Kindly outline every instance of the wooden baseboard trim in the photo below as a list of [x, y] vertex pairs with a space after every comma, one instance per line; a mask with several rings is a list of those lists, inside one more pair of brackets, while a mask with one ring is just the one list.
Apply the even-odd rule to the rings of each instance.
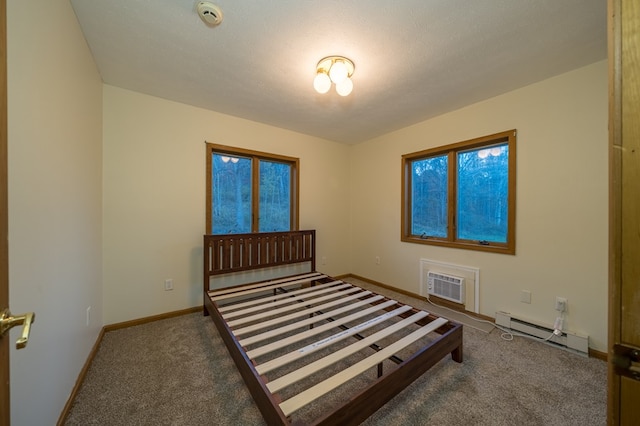
[[84, 381], [88, 371], [97, 353], [99, 347], [104, 337], [105, 333], [111, 331], [148, 323], [156, 321], [180, 316], [197, 312], [202, 312], [203, 306], [194, 307], [152, 316], [103, 326], [87, 358], [83, 367], [80, 372], [70, 395], [62, 411], [56, 424], [58, 426], [62, 426], [66, 421], [76, 397]]
[[100, 331], [91, 351], [80, 372], [70, 395], [58, 419], [57, 426], [61, 426], [65, 423], [77, 394], [83, 383], [89, 368], [96, 355], [105, 333], [105, 328], [103, 327]]
[[195, 307], [185, 309], [156, 315], [137, 319], [108, 325], [104, 326], [105, 331], [111, 331], [130, 327], [144, 324], [161, 320], [180, 316], [197, 312], [202, 312], [203, 306], [197, 306]]
[[608, 357], [607, 353], [595, 350], [591, 348], [588, 348], [588, 353], [589, 357], [591, 357], [602, 360], [603, 361], [608, 362]]

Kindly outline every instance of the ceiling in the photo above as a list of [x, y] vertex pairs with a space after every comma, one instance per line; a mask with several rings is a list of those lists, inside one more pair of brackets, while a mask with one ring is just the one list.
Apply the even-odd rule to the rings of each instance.
[[[107, 84], [347, 144], [355, 144], [502, 93], [607, 58], [606, 0], [323, 0], [214, 0], [223, 12], [223, 22], [214, 28], [206, 25], [196, 13], [197, 0], [70, 0], [103, 80]], [[345, 55], [355, 63], [354, 90], [348, 97], [341, 97], [332, 90], [324, 96], [313, 91], [316, 62], [328, 55]]]

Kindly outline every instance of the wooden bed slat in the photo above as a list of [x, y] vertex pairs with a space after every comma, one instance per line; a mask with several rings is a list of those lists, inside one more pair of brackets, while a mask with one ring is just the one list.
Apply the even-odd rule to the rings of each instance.
[[345, 339], [383, 322], [393, 317], [406, 312], [413, 308], [409, 306], [403, 306], [381, 315], [337, 333], [293, 351], [272, 360], [256, 366], [256, 371], [260, 374], [264, 374], [282, 366], [307, 356], [319, 350], [339, 342]]
[[353, 365], [333, 376], [321, 382], [285, 401], [279, 405], [285, 415], [289, 416], [294, 412], [311, 402], [381, 362], [407, 346], [423, 337], [430, 332], [449, 322], [443, 318], [438, 318], [428, 325], [423, 327], [380, 351]]
[[276, 283], [266, 282], [261, 286], [248, 289], [242, 291], [238, 291], [224, 294], [210, 298], [214, 301], [219, 301], [227, 299], [231, 299], [239, 297], [246, 296], [263, 292], [267, 290], [271, 290], [283, 287], [286, 287], [309, 283], [312, 281], [318, 279], [315, 277], [311, 277], [305, 279], [292, 281], [280, 282]]
[[233, 311], [222, 315], [227, 320], [267, 309], [272, 309], [271, 314], [274, 313], [273, 308], [294, 302], [301, 302], [314, 303], [317, 297], [330, 292], [337, 292], [337, 291], [349, 288], [359, 288], [347, 283], [342, 282], [342, 284], [326, 288], [311, 287], [311, 289], [317, 291], [306, 292], [299, 294], [295, 294], [291, 292], [279, 295], [280, 296], [289, 296], [285, 298], [279, 298], [279, 300], [273, 300], [277, 296], [269, 295], [259, 299], [262, 303], [249, 307], [237, 311]]
[[[227, 322], [230, 327], [234, 327], [253, 322], [277, 315], [297, 310], [301, 305], [294, 304], [275, 309], [230, 321]], [[302, 305], [309, 305], [327, 301], [341, 297], [351, 293], [361, 291], [361, 288], [348, 285], [342, 285], [340, 290], [330, 294], [305, 300]]]
[[272, 301], [279, 300], [285, 298], [291, 297], [291, 295], [295, 295], [302, 294], [325, 288], [334, 285], [332, 281], [327, 283], [319, 284], [301, 289], [279, 294], [266, 296], [264, 298], [254, 299], [250, 300], [246, 302], [236, 303], [224, 306], [219, 308], [219, 312], [224, 313], [230, 311], [235, 312], [235, 310], [261, 304], [265, 302], [266, 298]]
[[211, 300], [219, 300], [215, 298], [222, 295], [235, 293], [244, 290], [248, 290], [262, 287], [267, 285], [280, 284], [286, 285], [291, 282], [298, 283], [306, 282], [306, 280], [318, 280], [327, 277], [323, 273], [313, 272], [311, 273], [303, 274], [280, 278], [278, 279], [262, 281], [255, 283], [248, 284], [224, 288], [216, 290], [208, 290], [207, 294], [215, 299]]
[[380, 340], [428, 316], [428, 312], [420, 311], [411, 316], [402, 320], [363, 339], [339, 350], [318, 360], [267, 383], [267, 388], [274, 393], [284, 388], [345, 358], [361, 350], [370, 346]]
[[[337, 315], [354, 310], [377, 301], [384, 299], [384, 296], [376, 295], [355, 303], [347, 305], [334, 310], [310, 317], [304, 320], [275, 329], [243, 339], [239, 341], [240, 345], [244, 347], [285, 333], [296, 329], [301, 328]], [[392, 300], [390, 306], [398, 302]]]
[[325, 304], [297, 312], [267, 321], [256, 324], [232, 331], [235, 336], [239, 336], [291, 320], [301, 317], [309, 315], [321, 310], [363, 297], [372, 293], [369, 291], [364, 291], [350, 296], [329, 302]]
[[[320, 333], [340, 326], [391, 306], [398, 303], [394, 300], [390, 300], [375, 306], [335, 320], [319, 326], [317, 326], [305, 331], [257, 348], [253, 350], [247, 351], [247, 355], [251, 360], [304, 339], [311, 337]], [[281, 334], [299, 327], [297, 322], [294, 326], [288, 326], [282, 328], [290, 328], [290, 330], [286, 330], [277, 334]], [[314, 317], [313, 321], [319, 321], [319, 317]], [[381, 297], [378, 297], [378, 301]], [[375, 297], [371, 299], [376, 299]], [[328, 313], [333, 315], [333, 313]]]

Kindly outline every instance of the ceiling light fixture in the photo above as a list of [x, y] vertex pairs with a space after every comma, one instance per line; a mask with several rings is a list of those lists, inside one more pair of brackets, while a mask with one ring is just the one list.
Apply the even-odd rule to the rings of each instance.
[[347, 96], [352, 92], [353, 84], [351, 77], [354, 73], [355, 67], [352, 61], [344, 57], [338, 56], [330, 56], [322, 59], [318, 62], [316, 74], [313, 85], [316, 91], [322, 94], [326, 93], [330, 90], [332, 83], [336, 85], [336, 92], [341, 96]]

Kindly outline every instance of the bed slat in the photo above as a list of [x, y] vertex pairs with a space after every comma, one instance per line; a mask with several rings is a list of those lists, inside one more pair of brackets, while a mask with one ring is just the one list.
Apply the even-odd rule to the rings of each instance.
[[[354, 310], [366, 305], [382, 300], [384, 296], [376, 295], [355, 303], [347, 305], [342, 307], [319, 315], [315, 315], [307, 319], [259, 334], [243, 339], [239, 341], [240, 345], [244, 347], [281, 334], [327, 319], [340, 314]], [[397, 303], [396, 301], [391, 301], [391, 305]]]
[[267, 321], [256, 324], [232, 331], [235, 336], [239, 336], [259, 330], [278, 324], [301, 317], [309, 315], [321, 310], [357, 299], [372, 293], [369, 291], [364, 291], [350, 296], [329, 302], [325, 304], [297, 312]]
[[272, 301], [280, 300], [281, 299], [291, 297], [291, 295], [297, 295], [312, 292], [316, 290], [322, 289], [334, 285], [332, 281], [328, 283], [318, 284], [317, 285], [304, 288], [288, 292], [271, 295], [259, 299], [251, 300], [244, 302], [227, 305], [223, 307], [219, 308], [219, 312], [224, 313], [230, 311], [234, 311], [238, 309], [246, 308], [251, 306], [258, 305], [264, 303], [265, 299], [268, 299]]
[[302, 303], [300, 302], [314, 303], [317, 297], [327, 293], [334, 292], [345, 289], [355, 287], [350, 284], [345, 283], [327, 288], [321, 288], [313, 287], [311, 292], [307, 291], [301, 294], [293, 294], [294, 292], [285, 293], [278, 296], [288, 296], [288, 297], [275, 300], [277, 296], [269, 295], [259, 299], [260, 304], [256, 304], [252, 306], [222, 315], [227, 320], [237, 317], [261, 311], [267, 309], [271, 309], [271, 314], [274, 314], [273, 309], [279, 306], [290, 304], [294, 302]]
[[[392, 317], [402, 314], [412, 309], [410, 306], [403, 306], [392, 311], [390, 311], [352, 327], [305, 346], [262, 364], [256, 365], [256, 371], [260, 374], [264, 374], [282, 366], [302, 358], [328, 346], [332, 345], [385, 321]], [[416, 321], [429, 314], [425, 314], [420, 317], [415, 319]], [[392, 327], [388, 327], [386, 330]]]
[[316, 399], [360, 374], [401, 350], [407, 346], [423, 337], [430, 332], [449, 322], [443, 318], [438, 318], [428, 325], [419, 329], [382, 350], [351, 366], [337, 374], [321, 382], [285, 401], [280, 404], [280, 407], [286, 416], [290, 416], [294, 412]]
[[[217, 296], [210, 298], [214, 301], [219, 301], [227, 299], [231, 299], [236, 298], [242, 296], [246, 296], [262, 292], [269, 290], [296, 285], [306, 284], [318, 278], [312, 277], [301, 280], [289, 281], [284, 282], [280, 282], [273, 284], [269, 282], [265, 282], [260, 286], [253, 287], [245, 290], [228, 293]], [[338, 280], [337, 280], [334, 282], [343, 282]]]
[[[220, 295], [227, 294], [249, 289], [259, 288], [268, 285], [276, 284], [280, 283], [285, 284], [289, 282], [296, 284], [324, 278], [327, 276], [317, 272], [297, 275], [290, 277], [285, 277], [278, 279], [264, 281], [248, 284], [214, 290], [210, 290], [206, 293], [211, 297], [216, 297]], [[306, 278], [310, 278], [312, 280], [302, 281]]]
[[[247, 352], [247, 356], [251, 359], [253, 359], [304, 339], [311, 337], [320, 333], [340, 326], [396, 304], [396, 300], [390, 300], [372, 307], [335, 320], [322, 325], [314, 327], [308, 330], [257, 348]], [[291, 327], [290, 330], [281, 331], [279, 334], [301, 327], [297, 323], [291, 326], [283, 327], [284, 328]], [[314, 321], [320, 321], [319, 316], [313, 318]], [[271, 335], [264, 338], [272, 337], [273, 333], [268, 333]], [[335, 315], [332, 311], [330, 315]]]
[[[234, 327], [264, 319], [265, 318], [270, 317], [288, 312], [297, 310], [301, 305], [290, 305], [284, 307], [238, 319], [227, 322], [230, 327]], [[307, 300], [305, 305], [313, 304], [339, 298], [348, 294], [349, 294], [363, 290], [358, 287], [354, 287], [350, 285], [343, 285], [341, 290], [327, 295]], [[318, 309], [313, 307], [314, 311]]]

